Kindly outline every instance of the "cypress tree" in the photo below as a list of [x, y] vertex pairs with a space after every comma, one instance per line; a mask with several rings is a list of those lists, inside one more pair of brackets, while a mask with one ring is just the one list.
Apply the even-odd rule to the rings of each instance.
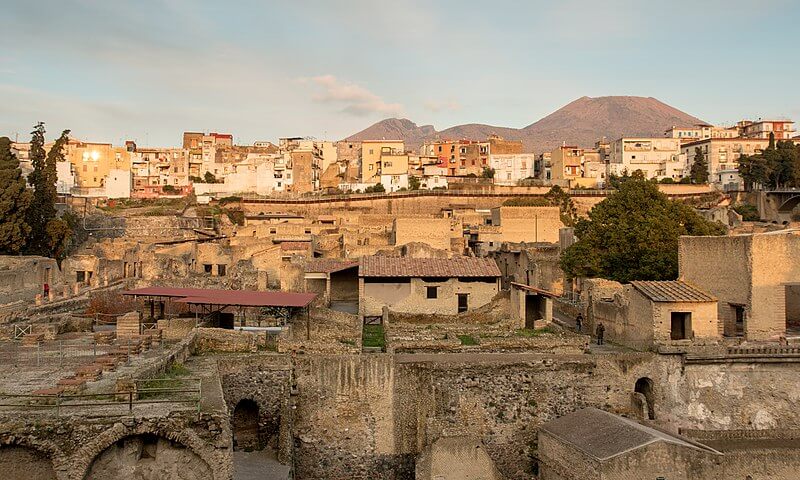
[[707, 162], [705, 156], [700, 147], [695, 147], [695, 153], [694, 162], [690, 169], [690, 178], [692, 183], [699, 184], [707, 183], [709, 175]]
[[28, 178], [30, 185], [34, 188], [33, 199], [29, 210], [28, 219], [31, 229], [30, 241], [27, 249], [28, 253], [49, 256], [53, 254], [52, 240], [48, 231], [48, 225], [56, 219], [57, 183], [56, 163], [64, 159], [63, 150], [68, 140], [69, 130], [65, 130], [52, 146], [49, 153], [45, 153], [44, 145], [45, 141], [45, 128], [43, 123], [39, 122], [32, 132], [31, 149], [31, 159], [33, 171]]
[[11, 143], [7, 137], [0, 137], [0, 254], [16, 254], [24, 247], [31, 229], [26, 220], [26, 215], [31, 202], [31, 194], [26, 187], [25, 180], [22, 175], [18, 160], [12, 152], [10, 147]]

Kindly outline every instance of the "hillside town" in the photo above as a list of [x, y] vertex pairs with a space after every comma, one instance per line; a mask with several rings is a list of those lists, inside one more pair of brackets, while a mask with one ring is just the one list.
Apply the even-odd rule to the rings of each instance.
[[[698, 155], [706, 162], [709, 183], [721, 190], [743, 190], [744, 183], [738, 169], [738, 157], [753, 155], [766, 149], [771, 139], [800, 144], [800, 140], [792, 120], [741, 120], [729, 128], [705, 124], [670, 126], [660, 137], [624, 136], [613, 139], [598, 139], [592, 147], [578, 146], [571, 138], [564, 138], [561, 145], [547, 151], [527, 151], [522, 142], [491, 135], [486, 138], [444, 138], [426, 141], [419, 149], [409, 148], [402, 138], [329, 141], [300, 136], [280, 138], [277, 143], [259, 140], [251, 145], [236, 145], [232, 134], [211, 132], [184, 132], [181, 145], [160, 148], [140, 147], [132, 140], [118, 146], [69, 136], [62, 161], [57, 164], [59, 194], [81, 197], [115, 199], [128, 198], [148, 199], [181, 197], [194, 194], [200, 202], [231, 196], [295, 196], [447, 189], [449, 184], [457, 188], [466, 183], [487, 183], [506, 186], [526, 185], [535, 186], [557, 185], [563, 188], [586, 189], [604, 189], [610, 177], [641, 171], [647, 179], [677, 183], [690, 181], [690, 173]], [[15, 141], [11, 146], [25, 176], [31, 170], [30, 143]]]

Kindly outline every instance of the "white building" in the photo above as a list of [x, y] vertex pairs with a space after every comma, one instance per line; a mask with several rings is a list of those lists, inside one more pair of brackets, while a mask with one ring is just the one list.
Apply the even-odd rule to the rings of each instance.
[[402, 174], [382, 174], [380, 177], [380, 183], [383, 185], [386, 192], [395, 192], [401, 189], [408, 189], [409, 183], [409, 178], [407, 172]]
[[73, 164], [68, 161], [56, 162], [57, 182], [57, 192], [60, 194], [72, 194], [72, 188], [76, 186], [76, 179]]
[[661, 138], [623, 137], [611, 143], [610, 148], [608, 171], [609, 175], [615, 175], [620, 176], [626, 173], [631, 174], [637, 170], [641, 170], [647, 179], [656, 179], [671, 178], [678, 180], [683, 177], [686, 166], [686, 156], [681, 154], [681, 140], [677, 138]]
[[494, 183], [500, 185], [516, 185], [518, 181], [526, 178], [533, 177], [534, 173], [535, 154], [489, 154], [489, 164], [490, 168], [494, 169]]
[[109, 198], [131, 198], [132, 178], [130, 170], [116, 169], [110, 169], [108, 175], [104, 178], [103, 187], [104, 193], [101, 195]]

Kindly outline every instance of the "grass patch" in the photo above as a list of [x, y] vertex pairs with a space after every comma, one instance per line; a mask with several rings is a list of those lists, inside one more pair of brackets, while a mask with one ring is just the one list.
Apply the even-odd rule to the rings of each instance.
[[381, 349], [385, 348], [385, 338], [383, 325], [364, 325], [363, 330], [362, 343], [363, 347], [380, 347]]
[[461, 342], [462, 347], [463, 346], [473, 346], [478, 345], [478, 341], [473, 337], [470, 335], [457, 335], [457, 336]]
[[517, 330], [515, 333], [516, 336], [523, 337], [535, 337], [539, 336], [543, 334], [550, 334], [555, 332], [550, 326], [536, 329], [530, 329], [526, 328]]
[[[191, 382], [185, 381], [182, 377], [190, 376], [191, 372], [182, 364], [178, 363], [173, 363], [169, 370], [157, 377], [139, 382], [138, 387], [140, 391], [143, 390], [165, 388], [179, 388], [191, 386]], [[170, 397], [176, 394], [167, 392], [141, 392], [138, 394], [139, 400]]]

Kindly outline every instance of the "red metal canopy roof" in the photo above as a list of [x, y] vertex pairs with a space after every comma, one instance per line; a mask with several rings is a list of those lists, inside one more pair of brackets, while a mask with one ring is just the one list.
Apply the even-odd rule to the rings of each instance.
[[221, 305], [259, 307], [307, 307], [317, 295], [313, 293], [300, 293], [276, 291], [254, 291], [186, 288], [154, 287], [147, 287], [138, 289], [123, 291], [122, 295], [143, 296], [151, 296], [175, 298], [177, 302], [192, 304]]

